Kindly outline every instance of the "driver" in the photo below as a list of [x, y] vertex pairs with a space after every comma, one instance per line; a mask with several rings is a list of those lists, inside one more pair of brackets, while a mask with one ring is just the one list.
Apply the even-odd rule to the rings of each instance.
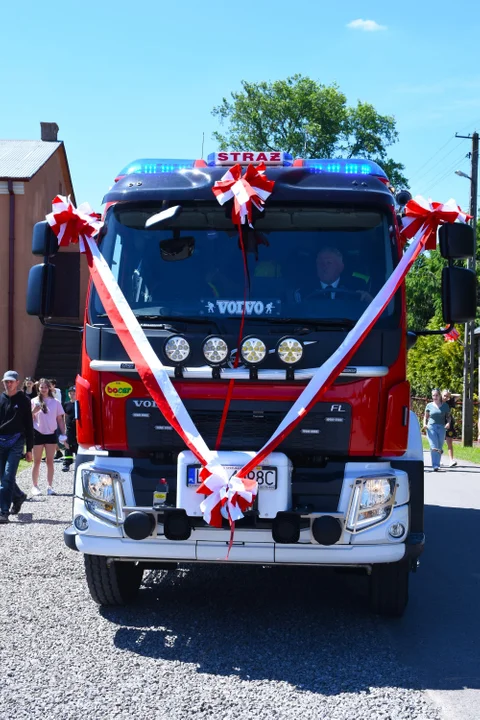
[[302, 297], [300, 290], [295, 290], [295, 301], [300, 302], [304, 299], [314, 296], [333, 300], [344, 297], [348, 294], [356, 293], [361, 301], [368, 303], [372, 301], [372, 297], [365, 289], [365, 284], [360, 280], [353, 277], [347, 278], [344, 274], [344, 266], [342, 253], [336, 248], [332, 246], [325, 246], [318, 251], [316, 259], [316, 269], [319, 282], [312, 292]]

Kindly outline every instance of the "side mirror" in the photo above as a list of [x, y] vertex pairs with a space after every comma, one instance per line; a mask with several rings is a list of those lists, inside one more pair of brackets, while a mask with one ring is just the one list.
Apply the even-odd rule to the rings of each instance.
[[49, 257], [56, 254], [58, 250], [58, 240], [47, 221], [41, 221], [34, 225], [32, 240], [32, 253], [35, 255], [45, 257]]
[[26, 308], [27, 314], [41, 317], [50, 316], [53, 308], [53, 304], [55, 277], [55, 269], [54, 265], [41, 263], [32, 267], [29, 272], [27, 290], [27, 299]]
[[395, 199], [398, 205], [402, 207], [406, 205], [412, 198], [412, 197], [411, 193], [407, 190], [400, 190], [402, 191], [397, 192], [395, 196]]
[[465, 259], [474, 257], [475, 253], [475, 240], [474, 229], [469, 225], [461, 223], [449, 223], [441, 226], [439, 230], [439, 244], [442, 257], [446, 259]]
[[453, 266], [442, 269], [442, 308], [444, 323], [451, 324], [469, 322], [475, 319], [477, 306], [476, 280], [476, 276], [474, 271]]

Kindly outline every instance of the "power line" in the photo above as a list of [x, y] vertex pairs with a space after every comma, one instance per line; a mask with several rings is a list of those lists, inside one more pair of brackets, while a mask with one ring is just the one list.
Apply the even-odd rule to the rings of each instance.
[[[428, 177], [429, 174], [448, 157], [456, 150], [458, 150], [458, 145], [455, 144], [453, 148], [435, 163], [430, 169], [425, 172], [420, 174], [421, 175], [416, 178], [416, 182], [418, 185], [419, 180], [423, 179], [424, 177]], [[413, 180], [412, 183], [413, 185]]]
[[447, 142], [442, 145], [422, 166], [412, 173], [414, 177], [416, 175], [427, 165], [454, 139], [454, 136], [452, 135]]
[[431, 185], [429, 185], [429, 191], [433, 188], [448, 177], [458, 166], [465, 158], [464, 152], [463, 154], [452, 163], [454, 164], [449, 164], [448, 169], [439, 172], [442, 173], [433, 181]]

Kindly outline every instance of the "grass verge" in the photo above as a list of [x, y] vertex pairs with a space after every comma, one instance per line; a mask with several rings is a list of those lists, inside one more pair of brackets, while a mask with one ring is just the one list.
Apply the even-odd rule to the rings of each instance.
[[[480, 446], [464, 447], [460, 441], [454, 441], [453, 447], [454, 457], [462, 460], [466, 460], [475, 463], [480, 464]], [[424, 450], [429, 450], [429, 445], [426, 437], [422, 436], [422, 442]], [[446, 445], [444, 447], [444, 455], [447, 451]]]

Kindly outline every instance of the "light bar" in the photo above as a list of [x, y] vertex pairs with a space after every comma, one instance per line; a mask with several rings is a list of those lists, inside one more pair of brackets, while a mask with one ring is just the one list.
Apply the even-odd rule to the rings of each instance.
[[[371, 160], [359, 159], [307, 159], [303, 161], [303, 167], [308, 168], [314, 173], [331, 173], [351, 175], [372, 175], [387, 178], [386, 174], [378, 164]], [[294, 164], [299, 164], [297, 160]]]
[[236, 164], [247, 165], [250, 163], [263, 163], [269, 166], [293, 166], [293, 158], [291, 154], [285, 152], [257, 151], [227, 151], [223, 152], [212, 153], [208, 155], [207, 162], [209, 166], [232, 166]]
[[117, 177], [121, 177], [132, 174], [159, 174], [194, 168], [195, 161], [191, 159], [173, 159], [151, 158], [139, 159], [135, 160], [121, 170]]

